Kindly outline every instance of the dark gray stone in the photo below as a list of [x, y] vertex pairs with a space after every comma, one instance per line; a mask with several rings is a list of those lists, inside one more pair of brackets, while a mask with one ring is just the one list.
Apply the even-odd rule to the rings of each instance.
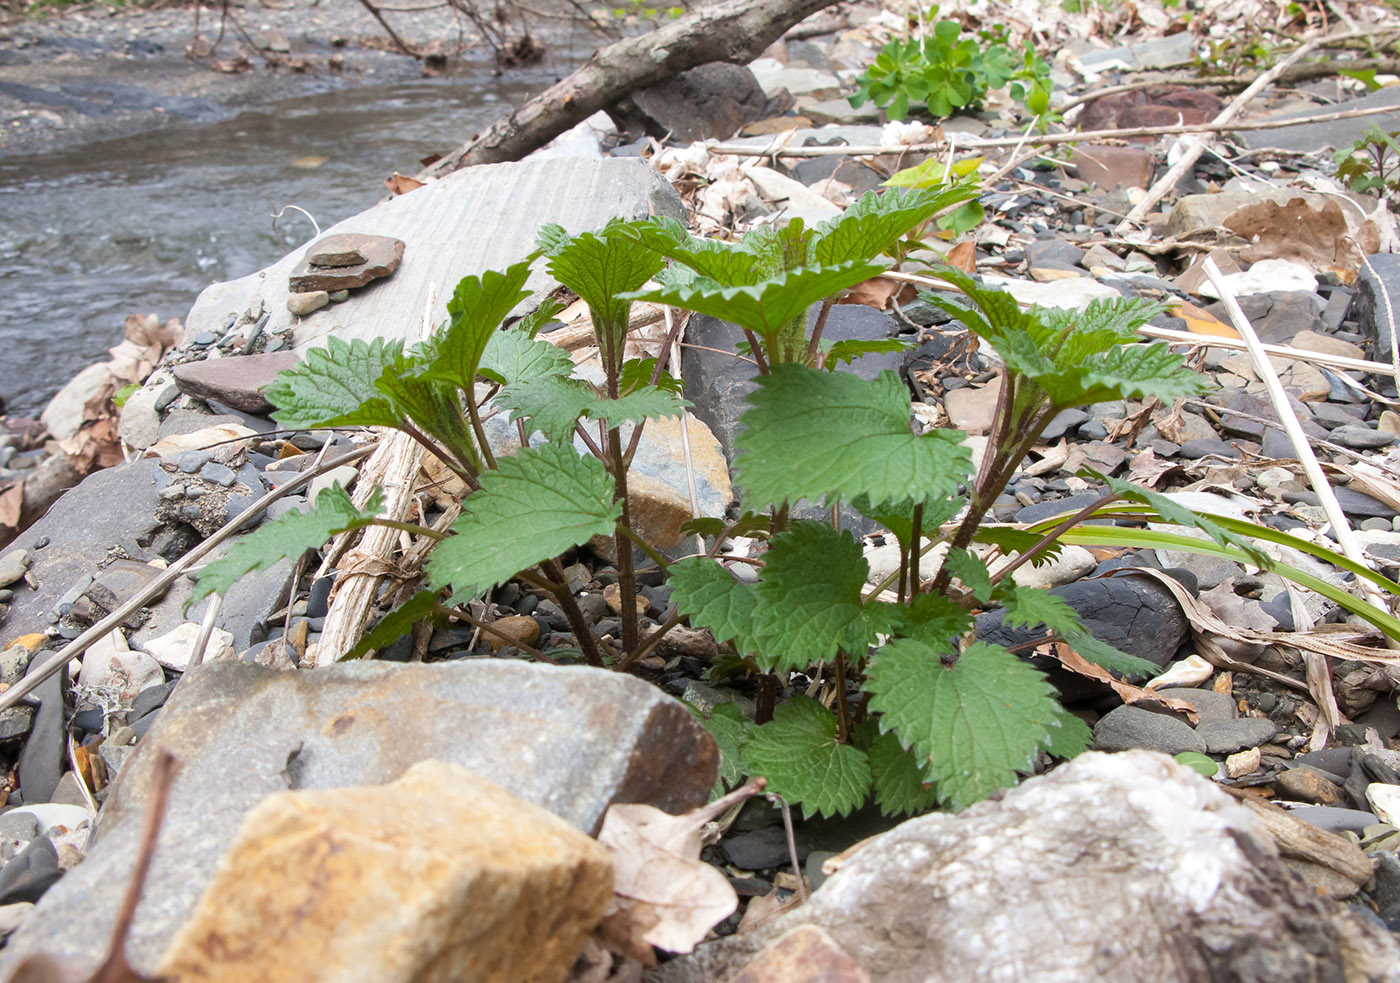
[[[1251, 148], [1269, 147], [1309, 152], [1324, 147], [1349, 150], [1367, 129], [1377, 126], [1387, 133], [1400, 129], [1400, 93], [1389, 87], [1380, 89], [1361, 98], [1347, 100], [1346, 109], [1358, 109], [1396, 107], [1396, 111], [1373, 116], [1304, 124], [1241, 133], [1240, 138], [1245, 145]], [[1280, 114], [1276, 118], [1285, 119], [1313, 115], [1310, 110]]]
[[232, 486], [236, 479], [235, 473], [228, 466], [211, 461], [201, 466], [200, 475], [206, 480], [226, 488]]
[[[1391, 348], [1391, 314], [1400, 319], [1400, 254], [1382, 253], [1368, 257], [1370, 268], [1362, 267], [1358, 281], [1358, 291], [1353, 304], [1352, 313], [1364, 338], [1370, 359], [1389, 363]], [[1389, 308], [1385, 305], [1388, 296]]]
[[1065, 240], [1052, 238], [1032, 241], [1025, 246], [1025, 256], [1030, 269], [1042, 269], [1077, 270], [1086, 252], [1078, 246]]
[[635, 677], [598, 670], [485, 659], [425, 665], [346, 662], [312, 672], [284, 672], [222, 659], [191, 671], [126, 764], [106, 799], [100, 831], [86, 859], [50, 892], [0, 955], [0, 976], [31, 951], [43, 951], [88, 973], [100, 959], [137, 851], [154, 758], [163, 749], [181, 759], [147, 886], [128, 940], [128, 955], [137, 971], [151, 974], [171, 935], [187, 918], [250, 808], [274, 791], [388, 784], [421, 759], [437, 758], [469, 769], [592, 834], [612, 802], [645, 802], [674, 813], [705, 803], [719, 766], [714, 743], [683, 705]]
[[[1299, 332], [1306, 330], [1325, 333], [1327, 329], [1321, 317], [1316, 294], [1302, 291], [1274, 291], [1266, 293], [1250, 294], [1237, 298], [1241, 307], [1262, 340], [1267, 343], [1286, 344]], [[1208, 312], [1229, 324], [1229, 315], [1220, 302], [1205, 308]]]
[[[30, 580], [35, 588], [16, 586], [5, 628], [7, 638], [45, 630], [49, 613], [79, 580], [95, 574], [98, 562], [106, 561], [114, 547], [119, 547], [129, 558], [144, 561], [154, 556], [147, 548], [159, 524], [155, 518], [159, 492], [171, 479], [152, 458], [91, 473], [76, 487], [65, 493], [36, 524], [16, 539], [10, 550], [31, 548]], [[48, 546], [33, 551], [34, 543], [47, 536]]]
[[1172, 717], [1131, 706], [1120, 706], [1101, 718], [1094, 728], [1094, 749], [1102, 751], [1120, 751], [1134, 749], [1150, 750], [1172, 755], [1188, 752], [1206, 753], [1207, 743], [1189, 724]]
[[1042, 434], [1044, 440], [1056, 440], [1070, 430], [1083, 424], [1090, 419], [1089, 413], [1082, 409], [1075, 408], [1060, 411], [1049, 423]]
[[[64, 732], [64, 670], [51, 675], [37, 686], [31, 695], [40, 702], [18, 760], [17, 767], [21, 793], [25, 802], [31, 804], [49, 802], [65, 770], [66, 754], [66, 742]], [[42, 666], [43, 658], [36, 658], [29, 666], [30, 673]]]
[[1354, 832], [1359, 835], [1363, 833], [1366, 827], [1377, 824], [1379, 820], [1373, 813], [1363, 811], [1329, 806], [1308, 805], [1287, 810], [1292, 816], [1334, 833]]
[[1169, 687], [1158, 690], [1159, 695], [1166, 698], [1187, 700], [1196, 708], [1201, 723], [1212, 720], [1217, 721], [1229, 721], [1237, 718], [1237, 708], [1233, 698], [1228, 695], [1207, 689], [1176, 687]]
[[1104, 494], [1097, 492], [1083, 492], [1063, 498], [1040, 502], [1026, 506], [1016, 513], [1015, 522], [1031, 524], [1062, 514], [1071, 514], [1101, 499]]
[[769, 99], [749, 67], [716, 62], [690, 69], [661, 83], [632, 93], [629, 99], [609, 112], [632, 139], [645, 135], [660, 139], [668, 136], [684, 144], [713, 138], [723, 140], [733, 136], [744, 124], [776, 114], [786, 101]]
[[1395, 442], [1395, 436], [1371, 428], [1363, 424], [1348, 424], [1331, 430], [1330, 438], [1343, 446], [1358, 450], [1379, 448], [1389, 446]]
[[1183, 442], [1178, 453], [1183, 458], [1190, 460], [1200, 459], [1208, 455], [1215, 455], [1232, 461], [1241, 458], [1241, 452], [1222, 439], [1216, 438], [1193, 438]]
[[25, 850], [8, 862], [0, 872], [0, 906], [21, 902], [36, 902], [64, 873], [59, 869], [57, 853], [51, 841], [44, 836], [31, 841]]
[[1259, 717], [1246, 717], [1230, 720], [1202, 720], [1195, 730], [1205, 741], [1209, 754], [1230, 754], [1267, 743], [1277, 734], [1278, 728], [1271, 719]]
[[[722, 849], [727, 861], [742, 870], [762, 870], [783, 867], [790, 867], [791, 861], [784, 828], [779, 825], [742, 832], [724, 839]], [[802, 857], [803, 850], [799, 855], [799, 863]]]

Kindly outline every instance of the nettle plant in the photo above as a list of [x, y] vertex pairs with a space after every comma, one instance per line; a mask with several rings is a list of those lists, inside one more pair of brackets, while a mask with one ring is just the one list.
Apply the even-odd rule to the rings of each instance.
[[[755, 720], [724, 704], [705, 719], [724, 756], [723, 783], [758, 774], [809, 814], [845, 813], [872, 798], [888, 814], [967, 805], [1033, 769], [1042, 752], [1069, 758], [1089, 744], [1089, 729], [1060, 706], [1045, 675], [1011, 651], [974, 639], [974, 612], [998, 604], [1010, 625], [1041, 629], [1037, 644], [1059, 641], [1098, 666], [1132, 676], [1156, 668], [1096, 641], [1059, 597], [1014, 583], [1014, 568], [1049, 559], [1085, 517], [1108, 510], [1195, 527], [1210, 538], [1183, 543], [1268, 564], [1243, 537], [1145, 489], [1110, 479], [1101, 502], [1051, 526], [1025, 531], [984, 522], [993, 503], [1052, 417], [1064, 409], [1112, 399], [1171, 398], [1201, 392], [1203, 382], [1161, 343], [1141, 344], [1134, 331], [1161, 309], [1139, 301], [1096, 302], [1085, 311], [1022, 310], [1012, 297], [949, 267], [936, 274], [963, 299], [924, 294], [993, 348], [1003, 361], [1001, 396], [987, 450], [977, 468], [962, 432], [918, 429], [907, 387], [888, 370], [869, 382], [834, 367], [899, 341], [825, 343], [825, 316], [842, 292], [886, 270], [920, 232], [976, 195], [975, 186], [957, 185], [868, 194], [831, 222], [749, 232], [734, 244], [697, 239], [672, 220], [617, 221], [578, 236], [551, 225], [540, 232], [540, 252], [505, 270], [462, 279], [448, 305], [449, 321], [420, 345], [331, 341], [269, 387], [277, 421], [289, 427], [386, 426], [410, 435], [460, 475], [469, 490], [449, 534], [377, 516], [378, 497], [359, 510], [338, 487], [321, 492], [313, 512], [287, 515], [244, 538], [202, 574], [195, 597], [226, 589], [238, 576], [321, 546], [338, 532], [378, 523], [441, 540], [425, 563], [425, 588], [385, 616], [352, 655], [383, 647], [424, 617], [481, 623], [466, 607], [513, 577], [554, 597], [572, 625], [582, 660], [623, 669], [648, 653], [685, 616], [727, 647], [710, 674], [753, 673], [759, 686]], [[658, 303], [724, 318], [742, 327], [757, 376], [734, 466], [745, 512], [735, 519], [697, 519], [689, 528], [711, 542], [705, 553], [670, 561], [630, 528], [627, 471], [646, 420], [681, 415], [687, 405], [656, 361], [625, 358], [624, 341], [632, 303]], [[624, 602], [619, 651], [595, 636], [566, 581], [560, 557], [599, 536], [612, 538], [623, 598], [634, 593], [633, 547], [665, 570], [677, 611], [648, 632]], [[597, 385], [575, 378], [568, 355], [535, 335], [559, 309], [552, 303], [504, 328], [540, 255], [550, 274], [589, 306], [604, 373]], [[898, 573], [873, 586], [860, 543], [833, 523], [796, 517], [803, 501], [829, 509], [845, 502], [887, 529], [900, 548]], [[506, 456], [490, 440], [491, 415], [508, 413], [521, 449]], [[766, 547], [754, 557], [723, 557], [722, 546], [742, 534]], [[796, 682], [805, 689], [779, 703], [780, 690]], [[997, 551], [1014, 559], [989, 568]]]

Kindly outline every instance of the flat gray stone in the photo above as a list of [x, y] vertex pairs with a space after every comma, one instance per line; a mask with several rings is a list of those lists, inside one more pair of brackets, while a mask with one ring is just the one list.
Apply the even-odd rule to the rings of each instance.
[[256, 414], [267, 414], [273, 407], [261, 391], [274, 381], [282, 370], [294, 367], [299, 362], [295, 353], [287, 351], [273, 353], [211, 359], [183, 364], [173, 369], [176, 382], [181, 392], [197, 397], [215, 399], [241, 411]]
[[1206, 689], [1178, 687], [1168, 687], [1157, 691], [1161, 697], [1188, 701], [1196, 708], [1201, 722], [1212, 720], [1227, 721], [1236, 719], [1238, 712], [1234, 699], [1229, 695]]
[[1246, 717], [1230, 720], [1212, 720], [1202, 719], [1195, 732], [1205, 741], [1208, 754], [1231, 754], [1267, 743], [1278, 733], [1277, 725], [1266, 717]]
[[40, 950], [89, 973], [100, 959], [136, 854], [154, 756], [163, 748], [181, 759], [147, 886], [128, 940], [128, 955], [137, 971], [151, 974], [167, 942], [195, 905], [249, 809], [273, 791], [388, 784], [418, 761], [433, 758], [461, 765], [592, 834], [612, 802], [645, 802], [675, 813], [703, 804], [717, 774], [718, 755], [713, 742], [682, 704], [639, 679], [602, 670], [483, 660], [420, 665], [353, 662], [308, 672], [282, 672], [230, 661], [211, 662], [189, 672], [129, 761], [108, 795], [96, 841], [86, 859], [47, 894], [0, 956], [0, 975], [6, 978], [22, 955]]
[[[13, 638], [49, 627], [48, 613], [79, 579], [95, 574], [98, 562], [106, 560], [112, 547], [120, 547], [129, 558], [145, 561], [153, 557], [145, 548], [159, 524], [154, 517], [158, 503], [157, 494], [171, 479], [153, 458], [91, 473], [76, 487], [66, 492], [39, 521], [24, 532], [0, 557], [0, 565], [11, 552], [29, 548], [31, 560], [29, 573], [34, 589], [16, 584], [10, 610], [0, 633], [0, 647]], [[38, 550], [32, 546], [46, 536], [49, 544]]]
[[[1391, 86], [1380, 89], [1361, 98], [1348, 101], [1338, 108], [1350, 110], [1390, 106], [1396, 107], [1396, 111], [1372, 116], [1285, 127], [1270, 130], [1242, 131], [1238, 135], [1244, 144], [1249, 148], [1270, 147], [1290, 150], [1316, 151], [1320, 148], [1349, 149], [1364, 132], [1374, 126], [1388, 133], [1400, 128], [1400, 89]], [[1282, 114], [1278, 118], [1286, 119], [1316, 114], [1314, 109]]]
[[1207, 744], [1189, 724], [1177, 719], [1133, 706], [1120, 706], [1101, 718], [1094, 728], [1094, 749], [1102, 751], [1120, 751], [1134, 749], [1152, 750], [1171, 755], [1189, 752], [1206, 753]]
[[[679, 196], [657, 172], [638, 160], [618, 159], [595, 160], [556, 159], [480, 166], [458, 171], [405, 195], [397, 196], [339, 223], [325, 232], [390, 236], [406, 242], [405, 260], [395, 274], [300, 323], [287, 308], [288, 278], [306, 251], [300, 247], [268, 268], [244, 278], [208, 287], [198, 298], [186, 321], [186, 340], [206, 331], [221, 331], [228, 315], [242, 316], [250, 309], [268, 312], [267, 334], [279, 334], [295, 326], [294, 344], [298, 352], [322, 345], [329, 334], [344, 340], [386, 338], [416, 342], [429, 292], [436, 299], [429, 315], [436, 324], [446, 318], [446, 304], [461, 276], [509, 266], [533, 251], [539, 227], [554, 222], [574, 233], [592, 230], [614, 217], [633, 219], [653, 214], [685, 219]], [[539, 263], [527, 284], [536, 300], [555, 285]]]

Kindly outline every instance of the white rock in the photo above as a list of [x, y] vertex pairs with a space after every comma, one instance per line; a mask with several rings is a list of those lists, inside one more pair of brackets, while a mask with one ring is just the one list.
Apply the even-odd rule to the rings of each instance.
[[[187, 668], [200, 633], [200, 624], [187, 620], [161, 636], [147, 641], [140, 647], [161, 665], [169, 669], [182, 672]], [[214, 659], [228, 657], [234, 654], [232, 633], [216, 627], [212, 632], [202, 661], [210, 661]]]
[[0, 935], [9, 935], [18, 928], [30, 911], [34, 908], [34, 904], [29, 902], [17, 902], [11, 904], [0, 906]]
[[55, 803], [42, 803], [22, 806], [10, 811], [15, 814], [28, 814], [34, 817], [38, 830], [42, 833], [54, 828], [59, 827], [69, 830], [75, 829], [89, 822], [91, 817], [89, 811], [83, 806]]
[[801, 183], [769, 168], [758, 166], [749, 166], [742, 169], [744, 175], [757, 187], [764, 198], [770, 202], [780, 202], [782, 219], [802, 218], [809, 227], [841, 214], [841, 209]]
[[1366, 790], [1366, 797], [1373, 813], [1383, 822], [1392, 825], [1400, 825], [1400, 785], [1381, 783], [1371, 783]]
[[[1091, 553], [1083, 547], [1066, 544], [1058, 556], [1038, 567], [1029, 562], [1016, 569], [1012, 574], [1012, 580], [1019, 586], [1033, 588], [1050, 588], [1073, 582], [1087, 575], [1097, 566], [1097, 562]], [[994, 574], [1006, 567], [1017, 554], [1013, 553], [994, 562], [989, 569]]]
[[[1317, 278], [1310, 268], [1300, 263], [1279, 259], [1269, 259], [1254, 263], [1247, 272], [1224, 275], [1221, 280], [1235, 295], [1244, 295], [1275, 291], [1302, 291], [1313, 293], [1317, 287]], [[1218, 298], [1219, 294], [1211, 281], [1205, 280], [1198, 290], [1202, 296]]]
[[1090, 278], [1080, 278], [1041, 283], [985, 275], [983, 280], [990, 286], [1000, 287], [1012, 295], [1018, 302], [1034, 304], [1044, 307], [1078, 309], [1086, 306], [1095, 299], [1114, 299], [1122, 296], [1115, 289]]
[[117, 691], [121, 703], [128, 704], [144, 689], [164, 682], [164, 673], [154, 658], [143, 652], [129, 650], [120, 629], [115, 629], [88, 649], [84, 655], [82, 668], [78, 676], [78, 684], [84, 687]]
[[1214, 670], [1212, 665], [1196, 654], [1172, 664], [1165, 671], [1146, 683], [1144, 688], [1151, 689], [1170, 687], [1192, 687], [1210, 678]]
[[309, 501], [314, 502], [321, 491], [334, 486], [346, 487], [355, 479], [358, 473], [357, 468], [347, 465], [343, 465], [314, 478], [310, 483], [307, 495]]

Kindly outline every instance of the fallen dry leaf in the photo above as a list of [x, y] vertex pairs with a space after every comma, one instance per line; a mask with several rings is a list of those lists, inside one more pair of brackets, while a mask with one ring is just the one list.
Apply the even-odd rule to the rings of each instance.
[[755, 930], [785, 912], [800, 904], [800, 897], [794, 893], [785, 899], [781, 899], [779, 891], [775, 890], [768, 894], [751, 899], [736, 930], [736, 934], [741, 934]]
[[21, 511], [23, 499], [23, 485], [17, 481], [0, 491], [0, 526], [17, 528]]
[[1142, 704], [1160, 707], [1182, 713], [1194, 724], [1198, 722], [1199, 716], [1194, 706], [1187, 701], [1164, 697], [1153, 691], [1117, 679], [1100, 667], [1087, 661], [1064, 642], [1056, 642], [1049, 646], [1051, 655], [1067, 670], [1083, 677], [1096, 680], [1110, 686], [1125, 704]]
[[1222, 337], [1239, 340], [1240, 336], [1233, 327], [1221, 321], [1200, 307], [1185, 301], [1181, 301], [1169, 307], [1168, 311], [1172, 316], [1184, 319], [1190, 332], [1201, 335]]
[[1319, 208], [1313, 208], [1301, 196], [1282, 204], [1267, 199], [1238, 209], [1224, 220], [1224, 226], [1251, 243], [1240, 252], [1240, 260], [1251, 263], [1274, 258], [1298, 261], [1319, 272], [1331, 272], [1341, 275], [1346, 283], [1353, 281], [1362, 258], [1359, 249], [1350, 236], [1351, 230], [1340, 206], [1334, 201], [1327, 201]]
[[392, 195], [402, 195], [424, 186], [423, 182], [395, 171], [391, 177], [384, 179], [384, 183]]
[[651, 946], [675, 953], [688, 953], [708, 934], [709, 930], [736, 910], [739, 897], [721, 872], [700, 860], [703, 827], [735, 804], [760, 793], [767, 783], [757, 778], [725, 796], [700, 808], [676, 817], [644, 804], [615, 804], [608, 809], [597, 841], [611, 853], [614, 867], [614, 898], [600, 928], [605, 938], [628, 955], [651, 966], [655, 961]]
[[911, 284], [882, 277], [876, 277], [852, 287], [838, 303], [845, 304], [863, 304], [882, 311], [888, 309], [892, 298], [902, 305], [912, 301], [918, 290]]
[[976, 243], [969, 240], [955, 245], [947, 251], [944, 258], [947, 263], [973, 275], [976, 271]]

